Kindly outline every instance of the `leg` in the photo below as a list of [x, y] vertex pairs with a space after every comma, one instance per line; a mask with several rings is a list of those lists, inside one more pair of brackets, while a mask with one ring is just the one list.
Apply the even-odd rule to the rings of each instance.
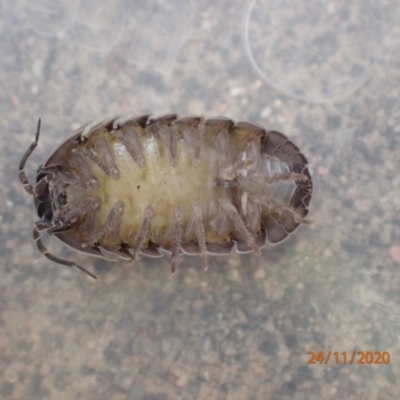
[[220, 238], [224, 238], [228, 237], [230, 230], [231, 226], [231, 222], [229, 220], [227, 213], [220, 207], [219, 207], [217, 215], [211, 222], [211, 225], [214, 230]]
[[183, 216], [182, 207], [177, 207], [174, 213], [170, 231], [173, 237], [172, 258], [172, 267], [171, 272], [174, 273], [177, 268], [179, 263], [180, 251], [181, 247], [182, 227], [182, 220]]
[[115, 162], [112, 148], [104, 137], [100, 137], [96, 143], [94, 148], [84, 149], [82, 151], [85, 156], [93, 162], [99, 166], [106, 175], [112, 179], [117, 180], [120, 178], [120, 173], [118, 168]]
[[267, 207], [270, 209], [271, 213], [276, 215], [279, 220], [286, 215], [290, 216], [296, 224], [301, 224], [299, 223], [307, 224], [311, 223], [306, 219], [302, 218], [295, 210], [290, 207], [286, 206], [267, 196], [263, 195], [264, 196], [254, 197], [254, 200], [262, 205]]
[[19, 165], [19, 172], [18, 174], [19, 178], [25, 189], [29, 194], [33, 195], [33, 187], [29, 182], [24, 171], [25, 165], [28, 159], [35, 149], [37, 147], [40, 133], [41, 119], [39, 119], [38, 122], [37, 129], [34, 140], [29, 147], [22, 158]]
[[61, 210], [57, 210], [54, 214], [54, 221], [57, 221], [58, 218], [69, 223], [74, 223], [80, 218], [87, 214], [97, 211], [100, 207], [101, 201], [99, 197], [89, 197], [76, 208], [75, 208], [63, 213]]
[[79, 226], [79, 231], [81, 236], [84, 241], [89, 241], [95, 234], [96, 229], [98, 222], [98, 215], [100, 208], [100, 200], [99, 198], [99, 202], [93, 205], [94, 206], [89, 206], [89, 211], [88, 209], [86, 213], [85, 211], [86, 216], [86, 220]]
[[219, 199], [219, 203], [223, 210], [227, 212], [234, 225], [236, 229], [245, 241], [250, 248], [256, 253], [254, 254], [260, 255], [260, 249], [256, 246], [254, 237], [248, 229], [243, 221], [235, 207], [227, 200], [223, 198]]
[[140, 169], [144, 169], [146, 165], [145, 164], [145, 160], [142, 147], [140, 140], [139, 133], [136, 127], [132, 126], [124, 127], [123, 125], [120, 129], [111, 131], [111, 134], [121, 141], [121, 142], [125, 147], [132, 158], [136, 163]]
[[[305, 181], [309, 180], [309, 177], [304, 174], [295, 172], [284, 172], [282, 173], [278, 173], [274, 175], [270, 176], [265, 176], [257, 175], [256, 179], [266, 183], [271, 184], [284, 181]], [[252, 177], [249, 178], [252, 179]]]
[[97, 277], [87, 270], [79, 265], [73, 262], [59, 258], [55, 256], [48, 252], [42, 241], [40, 231], [44, 228], [40, 221], [34, 225], [32, 234], [35, 241], [40, 252], [45, 256], [52, 261], [65, 266], [73, 268], [77, 268], [93, 278], [97, 280]]
[[234, 168], [236, 172], [236, 175], [239, 175], [245, 178], [252, 175], [257, 174], [261, 167], [260, 146], [260, 140], [252, 140], [247, 147], [246, 151], [242, 153], [240, 160], [235, 163]]
[[170, 163], [175, 168], [178, 164], [178, 157], [177, 150], [178, 138], [174, 123], [169, 126], [165, 124], [161, 125], [158, 128], [158, 133], [168, 152]]
[[261, 216], [261, 208], [260, 204], [254, 201], [251, 196], [249, 196], [247, 192], [243, 192], [241, 198], [241, 206], [242, 212], [246, 220], [247, 225], [252, 232], [257, 232], [260, 230]]
[[220, 155], [219, 160], [219, 177], [225, 180], [232, 181], [236, 176], [236, 172], [234, 166], [232, 162], [232, 152], [231, 148], [230, 135], [228, 130], [224, 129], [216, 136], [216, 148], [219, 155]]
[[88, 162], [84, 156], [81, 151], [76, 148], [72, 150], [72, 156], [69, 162], [70, 166], [78, 170], [79, 172], [79, 179], [84, 187], [89, 190], [95, 190], [99, 188], [99, 182], [97, 178], [93, 174], [90, 166]]
[[134, 246], [134, 261], [137, 261], [139, 258], [139, 254], [140, 250], [149, 234], [151, 225], [151, 223], [154, 213], [154, 208], [152, 205], [148, 205], [145, 210], [144, 217], [142, 224], [136, 238], [136, 242]]
[[111, 234], [115, 236], [115, 230], [120, 226], [123, 213], [124, 209], [124, 201], [118, 201], [112, 208], [107, 217], [103, 225], [98, 232], [93, 235], [89, 240], [83, 243], [82, 247], [87, 247], [91, 246], [97, 242], [104, 237]]
[[197, 201], [193, 203], [194, 218], [194, 222], [195, 234], [199, 245], [200, 253], [200, 257], [202, 261], [204, 270], [207, 272], [208, 268], [207, 249], [206, 244], [204, 228], [202, 220], [202, 213], [201, 209], [200, 202]]
[[204, 120], [199, 117], [187, 117], [176, 121], [177, 130], [182, 132], [183, 138], [188, 146], [189, 151], [192, 161], [194, 167], [198, 167], [200, 165], [201, 149], [205, 129], [204, 124]]

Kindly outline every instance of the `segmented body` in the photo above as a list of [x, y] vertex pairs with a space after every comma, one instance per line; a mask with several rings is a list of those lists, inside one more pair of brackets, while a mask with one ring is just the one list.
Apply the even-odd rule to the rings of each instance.
[[[243, 122], [235, 123], [227, 118], [204, 119], [200, 117], [179, 118], [172, 114], [151, 120], [147, 115], [136, 118], [119, 117], [85, 125], [55, 151], [45, 164], [39, 168], [35, 187], [29, 184], [24, 173], [25, 162], [37, 144], [39, 133], [20, 164], [20, 178], [28, 192], [34, 196], [40, 221], [36, 224], [34, 235], [40, 249], [47, 257], [61, 261], [48, 253], [41, 242], [39, 231], [45, 230], [74, 248], [87, 253], [108, 258], [138, 259], [139, 253], [156, 257], [171, 252], [173, 269], [177, 267], [180, 254], [199, 254], [207, 268], [207, 254], [228, 254], [235, 245], [238, 252], [253, 251], [257, 253], [266, 242], [279, 243], [305, 221], [312, 192], [312, 183], [305, 157], [293, 143], [280, 133], [266, 130], [256, 125]], [[66, 266], [77, 266], [69, 261], [61, 260]]]

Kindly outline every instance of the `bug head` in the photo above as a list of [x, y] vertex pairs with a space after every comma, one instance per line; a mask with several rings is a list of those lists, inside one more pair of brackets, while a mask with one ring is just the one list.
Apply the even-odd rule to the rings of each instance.
[[37, 213], [42, 221], [49, 225], [50, 225], [53, 218], [53, 212], [49, 196], [49, 175], [50, 171], [44, 171], [40, 165], [38, 169], [36, 180], [36, 185], [33, 185], [29, 182], [25, 173], [25, 166], [27, 161], [35, 149], [37, 147], [40, 133], [41, 119], [38, 120], [37, 128], [34, 140], [30, 145], [21, 159], [19, 166], [18, 177], [24, 188], [29, 194], [33, 196]]
[[63, 181], [61, 172], [45, 172], [39, 168], [37, 176], [37, 183], [33, 190], [33, 195], [37, 214], [42, 221], [52, 223], [54, 218], [66, 213], [68, 210], [69, 201], [68, 197], [68, 186]]
[[[79, 179], [72, 179], [64, 172], [62, 166], [53, 166], [39, 167], [37, 173], [36, 180], [36, 184], [32, 185], [28, 180], [25, 171], [25, 166], [27, 161], [37, 146], [39, 140], [41, 120], [39, 119], [34, 140], [28, 148], [20, 161], [18, 173], [18, 177], [24, 188], [34, 199], [36, 210], [40, 220], [35, 223], [32, 231], [33, 237], [39, 251], [50, 260], [65, 266], [78, 269], [95, 279], [98, 279], [90, 271], [73, 262], [55, 256], [48, 251], [41, 239], [41, 231], [45, 230], [50, 234], [59, 233], [70, 229], [71, 226], [76, 218], [77, 210], [73, 211], [74, 202], [70, 199], [80, 200], [79, 195], [71, 196], [72, 192], [80, 194], [85, 186]], [[94, 207], [98, 207], [98, 202], [96, 198], [92, 198], [90, 202], [85, 205], [87, 209]], [[82, 212], [82, 207], [78, 211]]]
[[55, 226], [66, 226], [75, 223], [82, 214], [82, 206], [85, 202], [85, 198], [87, 198], [87, 190], [77, 176], [72, 171], [65, 171], [60, 167], [50, 167], [49, 171], [45, 169], [39, 169], [37, 176], [38, 183], [33, 189], [37, 214], [42, 221], [48, 222]]
[[53, 219], [53, 210], [51, 202], [49, 187], [49, 182], [50, 174], [46, 174], [40, 173], [41, 167], [39, 167], [36, 180], [38, 182], [32, 190], [33, 192], [32, 194], [34, 199], [36, 212], [40, 219], [42, 221], [50, 224]]
[[71, 171], [64, 171], [62, 165], [48, 166], [39, 166], [36, 177], [36, 184], [32, 185], [28, 180], [25, 173], [25, 165], [28, 159], [37, 146], [40, 132], [40, 119], [38, 122], [36, 135], [34, 140], [29, 147], [22, 158], [19, 167], [19, 178], [25, 189], [29, 194], [33, 196], [36, 210], [41, 222], [45, 223], [48, 227], [64, 225], [68, 223], [74, 222], [70, 211], [75, 207], [77, 202], [81, 201], [82, 184], [76, 176]]

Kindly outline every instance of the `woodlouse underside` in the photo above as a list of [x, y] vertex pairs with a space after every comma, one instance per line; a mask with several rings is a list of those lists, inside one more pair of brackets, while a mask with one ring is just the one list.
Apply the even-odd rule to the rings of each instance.
[[235, 246], [238, 252], [259, 252], [266, 242], [275, 243], [281, 242], [301, 224], [305, 223], [312, 192], [312, 182], [305, 157], [287, 137], [277, 131], [267, 131], [257, 125], [245, 122], [236, 123], [226, 118], [205, 119], [195, 116], [178, 119], [174, 113], [153, 119], [146, 115], [135, 118], [127, 117], [116, 117], [82, 126], [53, 153], [45, 163], [38, 168], [35, 185], [29, 184], [24, 171], [26, 162], [38, 144], [40, 128], [39, 121], [35, 138], [20, 162], [19, 177], [27, 192], [33, 196], [39, 221], [34, 224], [33, 236], [40, 251], [51, 260], [70, 267], [76, 267], [94, 277], [88, 270], [72, 262], [56, 257], [48, 252], [41, 240], [41, 232], [45, 231], [79, 251], [109, 259], [138, 260], [139, 253], [158, 258], [165, 253], [172, 254], [172, 271], [176, 269], [181, 254], [200, 255], [204, 268], [208, 265], [207, 254], [228, 254]]

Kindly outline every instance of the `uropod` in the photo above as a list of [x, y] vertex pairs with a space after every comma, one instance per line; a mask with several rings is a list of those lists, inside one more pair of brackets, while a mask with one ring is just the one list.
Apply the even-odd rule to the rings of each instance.
[[238, 253], [253, 252], [258, 254], [266, 242], [274, 244], [281, 242], [301, 224], [305, 223], [312, 192], [312, 181], [307, 166], [307, 159], [285, 135], [275, 131], [266, 131], [263, 127], [247, 122], [234, 122], [230, 119], [221, 117], [208, 119], [196, 116], [178, 118], [176, 114], [170, 114], [153, 119], [148, 115], [137, 117], [115, 117], [85, 124], [55, 150], [46, 162], [38, 167], [35, 184], [29, 183], [25, 173], [25, 164], [39, 142], [40, 119], [34, 140], [24, 155], [19, 166], [19, 178], [27, 192], [33, 196], [39, 221], [34, 224], [33, 237], [39, 249], [47, 258], [69, 267], [76, 267], [93, 277], [92, 273], [76, 263], [56, 257], [48, 252], [41, 239], [42, 231], [55, 236], [69, 246], [82, 252], [112, 260], [137, 260], [140, 254], [152, 257], [172, 255], [172, 271], [176, 270], [181, 254], [199, 255], [206, 270], [208, 266], [207, 254], [229, 254], [234, 247]]

